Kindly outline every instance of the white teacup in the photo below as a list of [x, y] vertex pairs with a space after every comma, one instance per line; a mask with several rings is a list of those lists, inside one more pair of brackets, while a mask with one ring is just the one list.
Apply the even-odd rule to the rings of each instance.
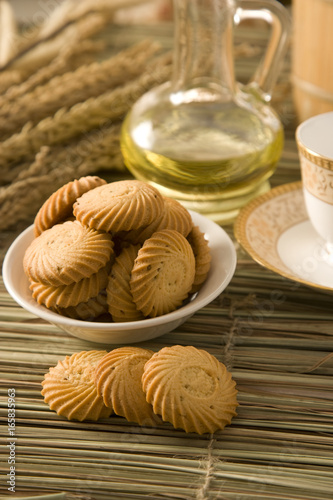
[[300, 158], [304, 197], [306, 206], [310, 221], [317, 232], [327, 243], [329, 251], [333, 250], [333, 112], [328, 112], [310, 118], [299, 125], [296, 131], [296, 139]]

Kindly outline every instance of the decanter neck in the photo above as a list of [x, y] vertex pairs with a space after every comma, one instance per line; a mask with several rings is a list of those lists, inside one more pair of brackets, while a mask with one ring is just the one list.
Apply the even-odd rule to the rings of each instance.
[[175, 24], [174, 41], [172, 91], [175, 93], [201, 87], [218, 94], [220, 99], [229, 100], [234, 92], [233, 36], [234, 0], [174, 0], [174, 20]]

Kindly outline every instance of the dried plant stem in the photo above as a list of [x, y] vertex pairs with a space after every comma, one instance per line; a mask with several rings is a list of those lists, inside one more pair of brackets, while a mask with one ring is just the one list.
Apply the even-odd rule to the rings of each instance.
[[73, 72], [69, 72], [52, 79], [44, 85], [36, 87], [32, 92], [24, 94], [13, 102], [9, 102], [0, 107], [0, 134], [5, 138], [20, 130], [25, 123], [29, 122], [34, 125], [43, 119], [54, 114], [59, 108], [59, 103], [65, 108], [70, 108], [76, 103], [85, 101], [91, 97], [96, 97], [113, 88], [142, 74], [149, 59], [158, 49], [158, 45], [152, 41], [146, 40], [124, 50], [104, 61], [81, 66]]
[[21, 171], [16, 181], [8, 186], [0, 188], [0, 230], [15, 225], [17, 221], [24, 220], [36, 213], [46, 198], [65, 183], [82, 176], [93, 173], [104, 168], [119, 170], [124, 169], [119, 147], [119, 140], [120, 124], [93, 131], [66, 147], [55, 147], [43, 146], [30, 166]]
[[107, 22], [102, 14], [98, 13], [94, 13], [79, 20], [69, 20], [53, 32], [47, 34], [46, 36], [38, 38], [26, 46], [21, 51], [17, 53], [4, 65], [0, 69], [2, 71], [14, 68], [23, 70], [29, 66], [32, 68], [36, 65], [41, 66], [36, 58], [42, 56], [48, 60], [53, 58], [64, 43], [68, 42], [70, 38], [75, 37], [78, 33], [83, 32], [86, 28], [88, 31], [86, 38], [95, 33]]
[[32, 75], [41, 68], [46, 66], [55, 59], [64, 46], [72, 46], [90, 38], [106, 26], [109, 20], [107, 16], [94, 13], [75, 22], [67, 24], [56, 36], [43, 40], [39, 40], [34, 42], [33, 46], [25, 47], [25, 49], [8, 62], [6, 66], [1, 68], [0, 73], [0, 92], [3, 93], [12, 85], [21, 83]]
[[22, 76], [19, 70], [11, 70], [3, 73], [0, 73], [0, 94], [2, 94], [8, 90], [12, 85], [17, 85], [21, 83], [22, 81]]
[[34, 73], [23, 82], [9, 87], [5, 94], [0, 95], [0, 108], [12, 101], [19, 98], [24, 95], [32, 92], [37, 86], [41, 86], [50, 81], [56, 76], [61, 75], [67, 72], [72, 71], [81, 66], [84, 60], [88, 60], [91, 54], [95, 54], [103, 50], [105, 44], [101, 41], [94, 41], [87, 39], [89, 40], [84, 40], [79, 44], [74, 44], [61, 50], [57, 56], [47, 65], [41, 68]]
[[146, 0], [82, 0], [79, 2], [76, 0], [68, 0], [60, 5], [43, 24], [40, 28], [40, 37], [45, 37], [64, 26], [66, 23], [75, 21], [87, 15], [89, 15], [95, 12], [100, 12], [112, 18], [114, 13], [120, 7], [125, 8], [133, 6], [144, 2]]
[[79, 135], [123, 117], [130, 107], [141, 95], [152, 87], [164, 81], [170, 76], [171, 66], [164, 55], [148, 68], [146, 72], [134, 80], [96, 97], [91, 98], [82, 103], [78, 103], [69, 109], [63, 108], [59, 109], [54, 116], [46, 118], [33, 127], [29, 122], [19, 134], [14, 135], [0, 144], [0, 168], [9, 170], [12, 164], [35, 155], [43, 145], [53, 145], [65, 143]]
[[21, 162], [13, 164], [10, 169], [4, 169], [0, 174], [0, 185], [4, 186], [11, 183], [11, 182], [19, 176], [22, 171], [24, 171], [30, 166], [31, 162], [27, 161], [25, 162]]
[[[33, 61], [36, 65], [38, 57], [43, 54], [51, 60], [66, 41], [68, 34], [72, 34], [73, 30], [87, 31], [86, 37], [90, 37], [111, 21], [116, 10], [121, 7], [126, 8], [143, 2], [143, 0], [84, 0], [80, 2], [68, 1], [58, 7], [53, 13], [33, 34], [28, 43], [21, 43], [21, 50], [15, 53], [13, 57], [8, 60], [5, 65], [0, 67], [0, 71], [10, 68], [31, 65]], [[93, 26], [97, 21], [97, 26]], [[46, 45], [46, 51], [43, 49]]]
[[11, 57], [15, 49], [15, 41], [17, 34], [17, 25], [12, 7], [7, 0], [1, 0], [0, 3], [0, 66], [5, 64]]

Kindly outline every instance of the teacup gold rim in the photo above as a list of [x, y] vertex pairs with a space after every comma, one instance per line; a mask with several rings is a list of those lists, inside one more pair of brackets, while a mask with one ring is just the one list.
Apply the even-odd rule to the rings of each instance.
[[333, 159], [326, 156], [318, 153], [309, 148], [303, 144], [300, 138], [299, 133], [300, 125], [296, 130], [296, 141], [299, 152], [301, 154], [316, 165], [325, 169], [333, 171]]
[[267, 269], [283, 277], [310, 287], [316, 289], [332, 292], [332, 288], [327, 286], [311, 282], [289, 272], [282, 270], [269, 262], [253, 248], [247, 236], [246, 231], [247, 225], [249, 218], [254, 211], [264, 203], [279, 196], [295, 191], [303, 189], [303, 181], [296, 181], [291, 183], [280, 185], [273, 188], [268, 192], [254, 199], [241, 209], [234, 224], [233, 230], [236, 240], [251, 257], [256, 262]]

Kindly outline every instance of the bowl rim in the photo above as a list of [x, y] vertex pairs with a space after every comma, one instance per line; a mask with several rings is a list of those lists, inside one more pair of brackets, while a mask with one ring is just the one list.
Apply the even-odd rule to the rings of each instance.
[[139, 328], [149, 327], [162, 325], [169, 322], [176, 321], [184, 317], [189, 317], [202, 308], [214, 300], [229, 284], [234, 274], [237, 263], [237, 256], [235, 247], [230, 237], [223, 228], [201, 214], [188, 209], [192, 217], [194, 225], [199, 225], [201, 231], [204, 231], [202, 226], [203, 224], [210, 233], [218, 231], [230, 251], [230, 265], [220, 284], [210, 292], [201, 297], [198, 293], [193, 295], [189, 302], [174, 311], [157, 317], [128, 322], [106, 322], [88, 321], [70, 318], [59, 314], [47, 309], [45, 306], [27, 300], [19, 293], [18, 286], [13, 283], [11, 269], [13, 264], [14, 256], [21, 243], [33, 230], [33, 224], [28, 227], [18, 235], [7, 250], [3, 263], [2, 270], [3, 282], [8, 292], [15, 301], [22, 307], [36, 316], [49, 322], [54, 324], [86, 329], [91, 328], [102, 331], [109, 330], [111, 334], [114, 331], [128, 331], [135, 330]]

